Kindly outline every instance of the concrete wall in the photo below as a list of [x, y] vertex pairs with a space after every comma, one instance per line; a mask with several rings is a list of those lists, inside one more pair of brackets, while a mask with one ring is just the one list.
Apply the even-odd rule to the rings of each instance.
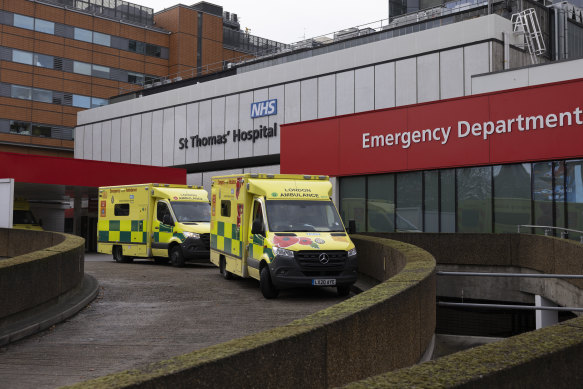
[[84, 239], [76, 236], [52, 232], [21, 230], [0, 228], [0, 257], [9, 257], [5, 259], [0, 259], [0, 333], [17, 315], [48, 303], [81, 284], [84, 276]]
[[[349, 384], [346, 388], [392, 387], [455, 388], [528, 388], [540, 387], [565, 388], [581, 387], [583, 383], [583, 372], [579, 367], [579, 362], [583, 356], [583, 316], [556, 325], [457, 353], [432, 361]], [[440, 264], [471, 265], [480, 265], [527, 268], [545, 273], [582, 274], [583, 245], [569, 240], [533, 235], [505, 234], [429, 234], [396, 233], [392, 234], [373, 234], [415, 244], [431, 252]], [[583, 285], [582, 280], [571, 280], [570, 283], [580, 289]]]
[[89, 387], [112, 388], [128, 387], [153, 388], [161, 387], [184, 388], [252, 387], [271, 388], [315, 388], [334, 387], [381, 372], [415, 364], [420, 360], [431, 342], [435, 327], [435, 260], [425, 251], [404, 243], [358, 235], [352, 237], [358, 249], [360, 265], [364, 272], [384, 282], [369, 290], [324, 310], [284, 326], [146, 366], [139, 369], [114, 374], [78, 384], [72, 387]]

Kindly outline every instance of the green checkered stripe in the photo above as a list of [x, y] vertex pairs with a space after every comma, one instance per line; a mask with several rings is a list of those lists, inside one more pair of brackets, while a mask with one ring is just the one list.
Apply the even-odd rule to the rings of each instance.
[[146, 243], [147, 239], [147, 232], [143, 230], [144, 225], [143, 220], [100, 220], [98, 223], [98, 242], [105, 242], [136, 243]]
[[235, 224], [222, 222], [223, 221], [218, 221], [213, 224], [213, 230], [211, 231], [210, 244], [211, 249], [217, 250], [236, 257], [241, 258], [243, 245], [241, 240], [240, 231]]
[[273, 260], [274, 256], [271, 248], [265, 247], [264, 237], [259, 235], [254, 235], [252, 242], [248, 243], [249, 256], [254, 259], [260, 260], [263, 256], [263, 254], [267, 254], [269, 260]]

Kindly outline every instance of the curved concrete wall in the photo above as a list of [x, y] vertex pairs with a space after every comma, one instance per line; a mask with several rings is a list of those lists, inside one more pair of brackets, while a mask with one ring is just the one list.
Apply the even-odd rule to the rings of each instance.
[[[349, 384], [347, 388], [392, 387], [396, 388], [416, 386], [427, 388], [522, 388], [541, 387], [570, 388], [583, 386], [583, 372], [578, 364], [583, 357], [583, 316], [556, 325], [457, 353], [432, 361]], [[583, 245], [573, 241], [534, 235], [504, 234], [420, 234], [404, 233], [400, 234], [373, 234], [415, 244], [431, 252], [440, 264], [503, 266], [511, 266], [531, 269], [546, 273], [583, 274]], [[579, 288], [583, 285], [581, 280], [568, 281]]]
[[354, 236], [362, 271], [384, 282], [369, 290], [322, 311], [283, 326], [146, 366], [140, 369], [122, 372], [74, 385], [80, 387], [116, 388], [122, 387], [143, 388], [167, 387], [180, 388], [252, 387], [271, 388], [318, 388], [339, 386], [374, 374], [418, 363], [431, 342], [435, 327], [435, 261], [429, 253], [412, 245], [380, 238]]
[[76, 236], [51, 232], [10, 229], [0, 228], [0, 258], [6, 257], [0, 260], [0, 332], [16, 315], [50, 302], [78, 286], [82, 282], [84, 275], [84, 239]]

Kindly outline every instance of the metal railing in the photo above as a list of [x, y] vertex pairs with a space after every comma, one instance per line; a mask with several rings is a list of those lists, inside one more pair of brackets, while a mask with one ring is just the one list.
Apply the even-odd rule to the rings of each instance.
[[580, 235], [580, 243], [583, 243], [583, 231], [578, 230], [552, 226], [529, 225], [517, 225], [517, 232], [521, 234], [521, 227], [528, 228], [540, 228], [544, 229], [544, 235], [549, 236], [553, 230], [560, 230], [560, 234], [561, 238], [565, 239], [569, 239], [569, 232], [575, 233]]

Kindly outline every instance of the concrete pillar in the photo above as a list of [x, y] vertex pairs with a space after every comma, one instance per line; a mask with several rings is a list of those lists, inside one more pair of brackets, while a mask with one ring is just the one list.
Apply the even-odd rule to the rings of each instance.
[[12, 228], [13, 224], [13, 217], [14, 195], [14, 179], [10, 178], [0, 178], [0, 228]]
[[[546, 310], [536, 310], [536, 329], [538, 329], [556, 324], [558, 323], [558, 311]], [[557, 307], [557, 304], [539, 295], [535, 295], [535, 306], [539, 307]]]

